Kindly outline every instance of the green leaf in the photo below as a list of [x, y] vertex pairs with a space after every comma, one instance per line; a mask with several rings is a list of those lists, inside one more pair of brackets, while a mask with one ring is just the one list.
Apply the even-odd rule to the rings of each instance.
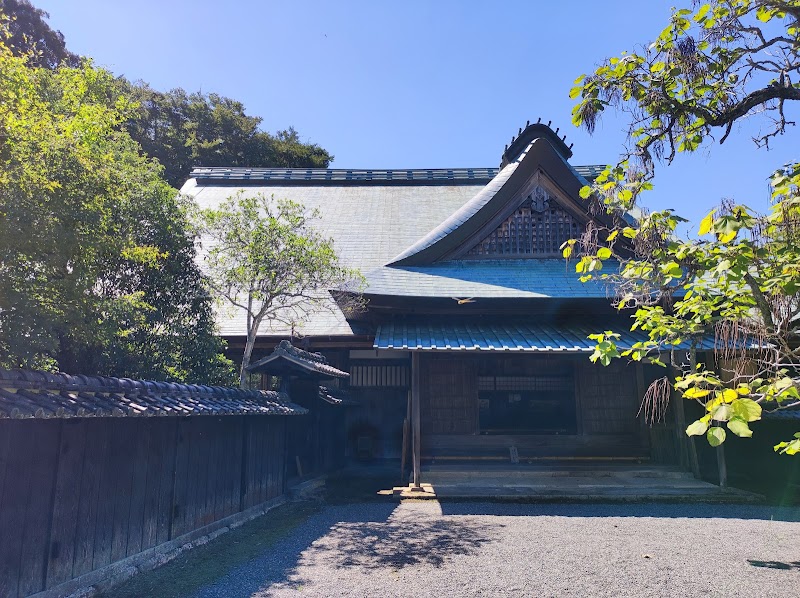
[[702, 421], [698, 420], [688, 426], [685, 433], [689, 436], [700, 436], [706, 433], [708, 428], [708, 424]]
[[610, 249], [605, 247], [598, 249], [597, 254], [598, 258], [603, 259], [607, 259], [611, 257], [612, 253]]
[[725, 441], [726, 437], [726, 433], [724, 429], [719, 427], [713, 427], [707, 430], [706, 437], [709, 443], [712, 447], [716, 447], [721, 445]]
[[717, 421], [727, 421], [731, 418], [732, 412], [732, 407], [728, 404], [721, 404], [714, 408], [712, 412], [712, 418]]
[[689, 399], [700, 398], [707, 396], [711, 392], [710, 390], [693, 387], [688, 389], [684, 393], [684, 397]]
[[774, 446], [774, 450], [783, 454], [794, 455], [800, 453], [800, 439], [798, 440], [794, 440], [787, 442], [782, 442]]
[[768, 7], [762, 6], [757, 9], [756, 15], [757, 19], [762, 22], [768, 22], [773, 16], [773, 12]]
[[710, 4], [703, 4], [693, 18], [696, 22], [700, 22], [703, 18], [708, 12], [710, 8]]
[[743, 398], [734, 400], [731, 404], [731, 407], [734, 415], [743, 419], [744, 421], [749, 422], [756, 421], [761, 419], [762, 411], [762, 407], [756, 402], [751, 399]]
[[716, 210], [712, 210], [708, 215], [701, 220], [700, 226], [698, 231], [700, 236], [707, 234], [711, 229], [713, 225], [713, 217]]
[[746, 438], [747, 437], [751, 437], [753, 434], [745, 420], [739, 417], [735, 417], [728, 421], [727, 426], [730, 431], [740, 437]]
[[579, 194], [582, 199], [588, 199], [592, 194], [592, 190], [591, 186], [585, 186], [580, 189], [580, 190]]

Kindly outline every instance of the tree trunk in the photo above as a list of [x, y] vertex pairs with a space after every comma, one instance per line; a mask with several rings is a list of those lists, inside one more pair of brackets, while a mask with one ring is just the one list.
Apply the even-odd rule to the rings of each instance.
[[256, 334], [248, 330], [248, 335], [241, 363], [239, 380], [240, 388], [244, 389], [248, 389], [249, 386], [248, 381], [248, 376], [247, 367], [249, 366], [256, 338]]

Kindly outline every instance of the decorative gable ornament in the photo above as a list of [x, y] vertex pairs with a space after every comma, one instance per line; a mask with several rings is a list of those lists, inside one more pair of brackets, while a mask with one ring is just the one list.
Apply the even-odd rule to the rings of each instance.
[[513, 257], [530, 256], [561, 256], [560, 246], [570, 239], [578, 238], [583, 233], [583, 225], [577, 219], [560, 207], [558, 202], [542, 185], [537, 185], [517, 209], [500, 224], [493, 232], [464, 254], [464, 258], [473, 258], [501, 256]]

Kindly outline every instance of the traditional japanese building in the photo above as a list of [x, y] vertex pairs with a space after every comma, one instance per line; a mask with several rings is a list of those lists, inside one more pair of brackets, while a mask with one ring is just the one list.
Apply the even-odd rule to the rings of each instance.
[[[404, 420], [410, 422], [415, 471], [428, 460], [582, 460], [688, 462], [680, 413], [660, 426], [649, 427], [636, 415], [649, 381], [664, 373], [618, 361], [606, 368], [590, 363], [588, 356], [595, 344], [587, 335], [609, 329], [621, 334], [622, 347], [641, 339], [629, 332], [629, 321], [611, 306], [614, 289], [599, 281], [580, 283], [573, 264], [562, 258], [560, 246], [569, 239], [580, 237], [590, 223], [602, 224], [605, 215], [591, 212], [579, 193], [604, 167], [571, 165], [572, 152], [548, 125], [530, 123], [505, 149], [498, 167], [390, 170], [196, 168], [182, 190], [204, 207], [215, 206], [238, 190], [297, 201], [320, 212], [319, 228], [332, 238], [341, 260], [365, 274], [366, 311], [347, 319], [335, 303], [295, 328], [261, 327], [253, 361], [269, 354], [279, 342], [291, 337], [296, 346], [324, 353], [331, 365], [351, 375], [339, 382], [360, 406], [351, 410], [346, 424], [354, 455], [368, 448], [372, 457], [399, 457], [403, 443]], [[236, 358], [245, 341], [244, 313], [222, 312], [220, 329]]]

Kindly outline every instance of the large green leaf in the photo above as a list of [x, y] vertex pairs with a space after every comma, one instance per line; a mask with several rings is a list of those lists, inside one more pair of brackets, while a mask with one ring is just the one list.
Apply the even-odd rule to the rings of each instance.
[[689, 436], [700, 436], [706, 433], [708, 427], [708, 423], [698, 420], [688, 426], [685, 433]]
[[712, 418], [717, 421], [728, 421], [731, 417], [733, 413], [731, 406], [728, 404], [721, 404], [713, 409], [712, 414]]
[[733, 401], [730, 406], [732, 409], [734, 415], [741, 418], [747, 422], [757, 421], [757, 420], [761, 419], [762, 409], [760, 405], [751, 399], [741, 398]]
[[706, 436], [709, 443], [712, 447], [716, 447], [720, 445], [725, 441], [726, 437], [726, 433], [724, 429], [719, 427], [712, 427], [707, 431]]
[[728, 421], [727, 426], [729, 430], [735, 434], [740, 437], [751, 437], [753, 434], [745, 420], [739, 417], [734, 417]]
[[712, 210], [701, 220], [698, 233], [699, 235], [703, 235], [707, 234], [711, 230], [713, 223], [713, 217], [716, 210]]

